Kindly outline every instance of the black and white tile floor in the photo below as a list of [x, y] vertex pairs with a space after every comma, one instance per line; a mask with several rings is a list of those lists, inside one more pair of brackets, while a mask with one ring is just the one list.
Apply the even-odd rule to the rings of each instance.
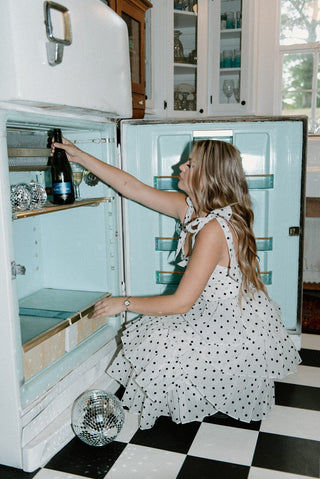
[[126, 414], [125, 425], [115, 441], [104, 447], [90, 447], [75, 438], [43, 468], [30, 474], [0, 465], [0, 479], [134, 479], [293, 479], [320, 478], [320, 335], [303, 334], [301, 354], [303, 361], [295, 375], [291, 375], [284, 381], [276, 383], [276, 405], [266, 420], [247, 424], [230, 419], [221, 414], [208, 418], [201, 423], [195, 422], [184, 425], [178, 425], [165, 417], [160, 418], [151, 430], [138, 430], [137, 416]]

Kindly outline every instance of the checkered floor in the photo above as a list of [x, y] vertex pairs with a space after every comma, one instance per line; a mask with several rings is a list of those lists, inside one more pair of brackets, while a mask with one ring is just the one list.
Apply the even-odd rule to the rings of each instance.
[[222, 414], [208, 418], [201, 423], [195, 422], [184, 425], [177, 425], [168, 418], [160, 417], [152, 429], [143, 431], [138, 429], [138, 421], [136, 416], [127, 414], [125, 424], [117, 440], [104, 447], [98, 448], [87, 446], [78, 439], [74, 439], [43, 468], [30, 474], [14, 469], [0, 466], [0, 479], [79, 479], [83, 478], [100, 479], [229, 479], [279, 479], [320, 478], [320, 335], [303, 334], [302, 339], [302, 347], [301, 354], [303, 361], [296, 374], [288, 377], [285, 381], [276, 383], [276, 405], [266, 420], [247, 424], [233, 420]]

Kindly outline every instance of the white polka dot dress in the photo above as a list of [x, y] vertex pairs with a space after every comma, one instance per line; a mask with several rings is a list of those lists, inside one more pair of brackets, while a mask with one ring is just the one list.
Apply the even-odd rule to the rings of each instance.
[[183, 248], [187, 231], [193, 232], [193, 245], [196, 235], [207, 222], [215, 218], [223, 228], [230, 253], [230, 268], [217, 265], [200, 297], [188, 313], [168, 316], [143, 316], [129, 323], [122, 336], [123, 347], [107, 372], [126, 387], [122, 402], [131, 412], [140, 414], [140, 429], [149, 429], [160, 415], [168, 415], [179, 424], [202, 419], [219, 411], [242, 421], [260, 420], [265, 417], [274, 403], [274, 381], [294, 372], [300, 361], [299, 355], [281, 322], [279, 307], [262, 292], [256, 292], [253, 298], [242, 298], [239, 303], [239, 293], [242, 275], [238, 265], [228, 220], [232, 214], [231, 206], [215, 210], [205, 217], [198, 218], [190, 223], [193, 207], [188, 197], [188, 209], [176, 253], [181, 252], [182, 261], [178, 264], [187, 264]]

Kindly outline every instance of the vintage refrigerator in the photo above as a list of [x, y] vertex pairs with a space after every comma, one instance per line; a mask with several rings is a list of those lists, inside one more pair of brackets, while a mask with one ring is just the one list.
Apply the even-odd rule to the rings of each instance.
[[[104, 372], [116, 351], [123, 317], [114, 317], [93, 322], [90, 314], [97, 299], [105, 295], [145, 295], [170, 294], [179, 282], [182, 272], [173, 262], [178, 228], [174, 220], [119, 197], [109, 186], [101, 182], [91, 185], [84, 182], [80, 185], [81, 200], [66, 207], [47, 205], [43, 209], [12, 212], [10, 200], [10, 185], [34, 181], [45, 185], [48, 174], [48, 130], [60, 126], [64, 135], [84, 150], [111, 164], [122, 167], [150, 185], [167, 190], [176, 190], [178, 164], [187, 158], [193, 141], [200, 138], [218, 138], [235, 144], [241, 151], [255, 213], [255, 230], [263, 279], [271, 296], [281, 305], [284, 323], [298, 347], [301, 330], [301, 294], [306, 118], [214, 118], [198, 121], [121, 120], [119, 136], [117, 118], [130, 117], [131, 102], [127, 31], [124, 22], [100, 0], [64, 0], [63, 6], [48, 2], [11, 0], [3, 4], [0, 26], [7, 40], [0, 45], [1, 61], [7, 66], [0, 74], [0, 302], [1, 306], [0, 321], [0, 463], [32, 471], [46, 462], [73, 437], [70, 421], [73, 401], [86, 389], [101, 388], [115, 393], [117, 386]], [[54, 35], [47, 32], [49, 22], [53, 24]]]

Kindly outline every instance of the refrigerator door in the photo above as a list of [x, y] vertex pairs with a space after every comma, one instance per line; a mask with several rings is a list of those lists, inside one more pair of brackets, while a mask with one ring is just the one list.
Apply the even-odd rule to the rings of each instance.
[[[294, 118], [221, 120], [189, 123], [171, 123], [139, 121], [126, 121], [122, 123], [123, 168], [149, 185], [168, 190], [175, 190], [177, 186], [178, 165], [187, 160], [194, 138], [216, 138], [231, 142], [240, 150], [249, 187], [255, 216], [254, 231], [256, 236], [262, 277], [270, 295], [282, 308], [282, 320], [287, 329], [296, 333], [300, 333], [303, 218], [304, 212], [305, 118]], [[177, 243], [176, 220], [147, 209], [126, 199], [124, 211], [125, 215], [124, 234], [127, 295], [147, 295], [170, 294], [179, 282], [182, 272], [175, 264], [173, 252]]]
[[125, 22], [101, 0], [62, 0], [61, 4], [36, 0], [29, 2], [22, 2], [18, 0], [4, 0], [1, 4], [0, 29], [4, 40], [0, 45], [0, 60], [3, 67], [0, 76], [0, 100], [34, 105], [46, 108], [54, 105], [59, 106], [65, 111], [76, 109], [90, 109], [106, 112], [112, 116], [131, 117], [131, 92], [128, 35]]

